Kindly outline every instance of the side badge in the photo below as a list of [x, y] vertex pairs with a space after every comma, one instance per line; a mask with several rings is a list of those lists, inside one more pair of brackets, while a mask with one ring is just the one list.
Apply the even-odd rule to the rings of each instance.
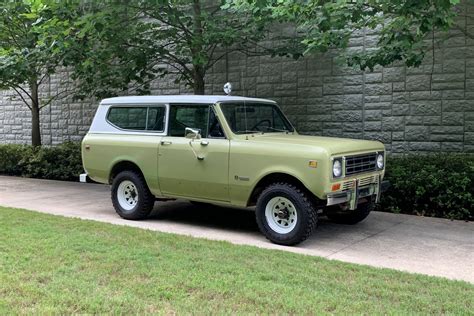
[[249, 177], [245, 177], [236, 175], [234, 177], [235, 180], [240, 181], [238, 180], [243, 181], [249, 181], [250, 179]]

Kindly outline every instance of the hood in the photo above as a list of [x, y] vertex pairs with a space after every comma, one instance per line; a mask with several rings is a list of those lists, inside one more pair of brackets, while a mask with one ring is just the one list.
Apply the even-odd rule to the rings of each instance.
[[326, 151], [331, 154], [341, 154], [357, 152], [376, 151], [384, 150], [384, 146], [380, 141], [341, 138], [333, 137], [311, 136], [294, 134], [272, 133], [266, 134], [252, 134], [255, 136], [248, 139], [253, 141], [294, 145], [299, 145], [317, 147]]

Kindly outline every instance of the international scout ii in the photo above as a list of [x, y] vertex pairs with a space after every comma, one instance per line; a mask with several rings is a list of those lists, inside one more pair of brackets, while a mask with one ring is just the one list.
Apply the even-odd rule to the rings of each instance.
[[133, 220], [144, 219], [150, 214], [156, 200], [186, 199], [196, 203], [207, 203], [245, 207], [255, 206], [256, 220], [262, 233], [272, 242], [285, 245], [297, 244], [310, 236], [321, 213], [338, 223], [354, 224], [366, 218], [380, 198], [385, 164], [385, 151], [382, 143], [374, 141], [299, 135], [274, 101], [262, 99], [231, 96], [199, 96], [177, 95], [164, 96], [117, 97], [103, 100], [99, 106], [89, 131], [82, 142], [82, 157], [86, 174], [80, 175], [83, 182], [87, 175], [94, 181], [111, 185], [113, 207], [122, 218]]

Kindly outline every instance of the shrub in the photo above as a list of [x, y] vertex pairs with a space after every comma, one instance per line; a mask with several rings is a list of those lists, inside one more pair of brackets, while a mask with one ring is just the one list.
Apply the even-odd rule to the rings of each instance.
[[0, 174], [47, 179], [66, 180], [72, 180], [77, 181], [79, 174], [83, 172], [80, 143], [67, 142], [58, 146], [50, 147], [34, 147], [27, 145], [0, 145]]
[[389, 157], [387, 163], [386, 179], [390, 181], [391, 185], [390, 189], [382, 195], [379, 210], [392, 212], [457, 219], [474, 220], [474, 155], [460, 154], [447, 154], [419, 155], [411, 154], [404, 156]]
[[[460, 154], [449, 154], [419, 155], [411, 154], [403, 156], [388, 157], [386, 175], [385, 179], [389, 180], [391, 184], [389, 190], [382, 195], [381, 203], [377, 209], [381, 211], [457, 219], [474, 220], [474, 155]], [[0, 174], [49, 179], [78, 181], [78, 174], [83, 172], [80, 143], [67, 142], [55, 147], [35, 147], [24, 145], [0, 145]]]

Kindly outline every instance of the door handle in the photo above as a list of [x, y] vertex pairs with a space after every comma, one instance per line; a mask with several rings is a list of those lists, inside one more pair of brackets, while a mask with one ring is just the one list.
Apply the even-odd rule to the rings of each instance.
[[205, 140], [201, 141], [201, 143], [199, 143], [203, 146], [205, 146], [209, 145], [209, 142], [207, 141], [203, 141]]
[[161, 145], [170, 145], [173, 143], [170, 141], [161, 141]]

